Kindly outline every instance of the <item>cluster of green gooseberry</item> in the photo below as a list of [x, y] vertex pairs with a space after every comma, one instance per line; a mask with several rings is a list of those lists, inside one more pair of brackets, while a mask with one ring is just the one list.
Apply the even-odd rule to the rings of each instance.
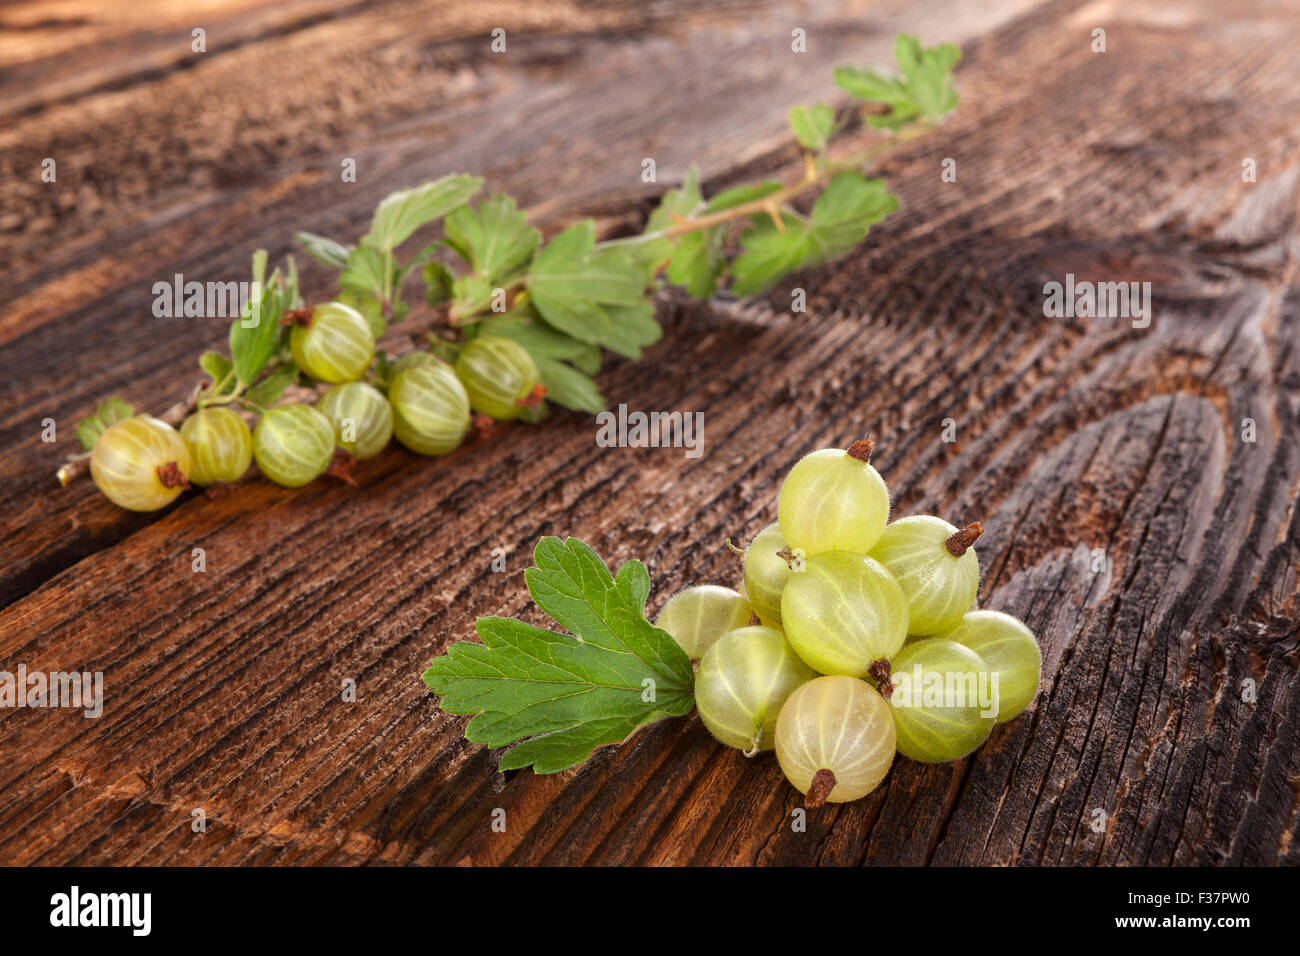
[[977, 609], [979, 566], [973, 543], [983, 530], [978, 522], [962, 528], [930, 515], [908, 516], [887, 524], [890, 508], [888, 488], [870, 462], [871, 442], [863, 440], [846, 450], [820, 449], [797, 462], [779, 491], [778, 521], [759, 532], [744, 554], [744, 594], [714, 584], [687, 588], [670, 598], [656, 620], [697, 663], [695, 703], [706, 728], [720, 741], [749, 755], [774, 748], [783, 772], [811, 806], [858, 799], [876, 789], [898, 753], [921, 762], [952, 761], [968, 755], [986, 739], [994, 725], [1014, 718], [1032, 702], [1038, 683], [1041, 656], [1034, 636], [1022, 622], [1005, 613]]
[[97, 487], [115, 504], [134, 511], [151, 511], [168, 505], [190, 483], [205, 486], [232, 483], [243, 476], [254, 459], [261, 472], [280, 485], [300, 488], [348, 459], [363, 460], [379, 454], [393, 438], [420, 455], [443, 455], [459, 446], [472, 426], [474, 414], [495, 420], [514, 419], [539, 403], [545, 394], [538, 368], [528, 352], [512, 339], [489, 335], [476, 336], [461, 349], [453, 366], [426, 349], [403, 354], [371, 382], [362, 381], [371, 367], [376, 342], [365, 318], [351, 306], [332, 301], [306, 312], [290, 332], [289, 344], [297, 370], [315, 382], [330, 386], [315, 404], [290, 403], [263, 410], [254, 430], [229, 404], [201, 402], [177, 429], [156, 418], [141, 414], [114, 422], [96, 439], [89, 468]]

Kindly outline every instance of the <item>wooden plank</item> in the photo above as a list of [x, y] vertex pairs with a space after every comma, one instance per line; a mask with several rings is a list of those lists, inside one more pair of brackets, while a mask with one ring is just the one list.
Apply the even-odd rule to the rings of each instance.
[[[1300, 284], [1296, 280], [1298, 16], [1264, 5], [1227, 25], [1215, 4], [1126, 5], [1053, 3], [1023, 14], [811, 4], [811, 61], [785, 62], [790, 18], [776, 7], [667, 8], [663, 18], [601, 6], [625, 28], [593, 27], [576, 7], [505, 66], [458, 40], [434, 66], [439, 26], [411, 16], [374, 55], [340, 56], [341, 89], [360, 89], [385, 50], [415, 51], [355, 114], [344, 96], [324, 114], [341, 125], [362, 114], [369, 176], [347, 192], [330, 177], [341, 143], [298, 116], [306, 147], [240, 129], [258, 161], [216, 156], [198, 190], [182, 186], [193, 161], [163, 151], [139, 203], [104, 188], [107, 204], [12, 233], [5, 284], [19, 299], [0, 329], [0, 506], [11, 521], [3, 540], [0, 667], [104, 670], [108, 697], [100, 720], [27, 709], [0, 716], [0, 861], [8, 863], [1296, 863], [1300, 690], [1296, 669], [1300, 535]], [[519, 194], [548, 229], [584, 210], [617, 220], [649, 194], [634, 182], [641, 155], [656, 154], [665, 181], [697, 157], [713, 183], [783, 166], [791, 155], [780, 125], [788, 105], [825, 94], [830, 65], [882, 59], [893, 31], [908, 24], [925, 36], [965, 39], [961, 110], [940, 136], [905, 148], [886, 169], [905, 206], [841, 267], [802, 274], [756, 303], [664, 304], [665, 340], [641, 362], [612, 362], [600, 381], [612, 403], [705, 412], [707, 452], [596, 449], [590, 419], [561, 414], [540, 428], [516, 426], [434, 462], [394, 449], [360, 467], [358, 490], [322, 483], [293, 492], [257, 480], [217, 503], [193, 497], [157, 517], [127, 519], [84, 487], [59, 493], [45, 486], [54, 451], [33, 441], [43, 413], [67, 422], [115, 389], [157, 407], [177, 397], [177, 369], [220, 333], [141, 322], [143, 295], [160, 273], [237, 274], [255, 242], [283, 251], [292, 227], [355, 233], [376, 198], [395, 186], [459, 168]], [[496, 774], [493, 756], [459, 737], [464, 721], [442, 714], [417, 680], [423, 664], [487, 613], [545, 622], [523, 593], [522, 570], [539, 535], [577, 534], [614, 563], [641, 557], [655, 580], [652, 608], [684, 584], [740, 578], [724, 538], [750, 536], [773, 518], [780, 477], [801, 453], [869, 433], [899, 509], [983, 519], [981, 604], [1022, 615], [1040, 637], [1046, 674], [1036, 705], [966, 761], [927, 768], [900, 759], [877, 794], [810, 815], [806, 833], [789, 827], [797, 799], [770, 757], [748, 760], [715, 744], [695, 717], [662, 723], [563, 775]], [[231, 82], [247, 55], [275, 64], [285, 101], [310, 87], [310, 62], [276, 52], [341, 49], [380, 24], [353, 12], [227, 52], [202, 66], [23, 116], [3, 136], [87, 135], [99, 110], [141, 116], [139, 130]], [[1158, 312], [1150, 330], [1116, 320], [1043, 318], [1041, 284], [1069, 271], [1081, 279], [1152, 280]], [[134, 146], [106, 133], [88, 151], [131, 165]], [[202, 143], [223, 120], [206, 111], [182, 139]], [[1090, 53], [1088, 30], [1105, 24], [1112, 53]], [[792, 286], [808, 290], [808, 314], [788, 314]], [[422, 115], [408, 105], [441, 88], [449, 95]], [[957, 157], [958, 183], [939, 182], [939, 160]], [[1242, 157], [1258, 160], [1260, 183], [1241, 183]], [[206, 548], [208, 572], [190, 572], [190, 548]], [[507, 550], [507, 574], [490, 571], [492, 548]], [[357, 703], [339, 700], [346, 677], [359, 682]], [[190, 830], [195, 808], [208, 814], [207, 833]], [[956, 421], [958, 442], [941, 441], [944, 418]], [[1111, 821], [1103, 834], [1089, 829], [1096, 808]], [[1256, 421], [1256, 442], [1239, 439], [1245, 417]], [[507, 812], [504, 834], [488, 827], [496, 808]], [[1243, 679], [1257, 682], [1258, 700], [1242, 701]], [[5, 196], [5, 215], [34, 199]]]

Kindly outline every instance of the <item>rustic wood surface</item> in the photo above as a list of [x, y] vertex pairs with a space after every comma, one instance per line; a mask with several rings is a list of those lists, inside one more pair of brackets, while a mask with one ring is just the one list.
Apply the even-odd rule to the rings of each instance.
[[[1161, 2], [717, 3], [236, 1], [105, 6], [31, 1], [0, 5], [0, 521], [0, 670], [103, 670], [107, 701], [98, 721], [57, 709], [0, 711], [0, 864], [724, 863], [1261, 864], [1300, 863], [1300, 680], [1297, 676], [1300, 546], [1300, 11], [1284, 3]], [[705, 412], [706, 453], [596, 448], [591, 417], [560, 413], [541, 427], [514, 426], [438, 461], [393, 448], [360, 468], [356, 490], [323, 480], [296, 492], [255, 479], [219, 502], [192, 495], [158, 515], [126, 515], [84, 482], [61, 491], [51, 478], [80, 418], [110, 393], [161, 410], [193, 387], [196, 354], [224, 341], [224, 322], [152, 318], [151, 285], [170, 276], [242, 278], [254, 247], [288, 253], [295, 227], [352, 238], [385, 192], [453, 171], [477, 172], [518, 197], [545, 230], [590, 214], [608, 231], [637, 226], [660, 186], [639, 183], [641, 157], [656, 156], [662, 184], [698, 160], [711, 188], [794, 167], [783, 115], [792, 104], [830, 95], [833, 65], [885, 61], [896, 31], [962, 43], [961, 109], [941, 131], [892, 155], [883, 170], [905, 204], [844, 264], [801, 274], [759, 301], [664, 306], [665, 339], [642, 362], [610, 361], [600, 381], [612, 404]], [[526, 599], [522, 572], [539, 535], [577, 535], [614, 563], [641, 557], [653, 576], [652, 610], [685, 583], [738, 583], [741, 568], [723, 540], [749, 537], [773, 519], [780, 476], [802, 453], [870, 433], [899, 509], [983, 519], [981, 604], [1021, 615], [1040, 637], [1045, 670], [1037, 703], [967, 760], [931, 767], [899, 759], [883, 787], [864, 801], [811, 813], [803, 834], [789, 825], [799, 800], [770, 757], [750, 760], [713, 742], [696, 717], [660, 723], [566, 774], [496, 773], [494, 754], [462, 740], [463, 719], [445, 716], [418, 680], [425, 663], [487, 613], [542, 618]], [[1153, 282], [1157, 317], [1146, 331], [1121, 320], [1043, 318], [1041, 285], [1064, 276]], [[358, 159], [359, 183], [338, 183], [340, 157]], [[809, 313], [788, 313], [793, 286], [809, 290]], [[505, 26], [510, 52], [491, 55], [486, 35]], [[808, 30], [809, 53], [789, 53], [791, 28]], [[326, 270], [310, 269], [307, 293], [328, 294]], [[208, 29], [208, 53], [189, 52], [192, 27]], [[58, 161], [58, 185], [39, 181], [44, 156]], [[40, 442], [44, 417], [58, 420], [58, 444]], [[958, 182], [939, 181], [942, 158], [957, 159]], [[1107, 29], [1108, 53], [1090, 51], [1093, 28]], [[507, 551], [508, 574], [489, 570], [495, 547]], [[191, 572], [193, 547], [206, 548], [208, 571]], [[1258, 183], [1241, 181], [1245, 157], [1257, 161]], [[360, 699], [339, 699], [350, 676]]]

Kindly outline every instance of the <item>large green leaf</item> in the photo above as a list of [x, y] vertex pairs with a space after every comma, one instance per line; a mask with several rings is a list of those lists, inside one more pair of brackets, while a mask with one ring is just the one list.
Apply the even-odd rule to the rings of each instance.
[[615, 576], [592, 549], [579, 540], [548, 537], [539, 542], [533, 555], [536, 566], [525, 573], [528, 589], [537, 606], [575, 637], [504, 618], [480, 617], [476, 626], [483, 643], [456, 642], [423, 673], [423, 680], [449, 713], [475, 715], [466, 728], [466, 739], [493, 747], [513, 746], [499, 761], [503, 771], [532, 765], [537, 773], [557, 772], [587, 760], [597, 746], [620, 742], [644, 725], [664, 717], [688, 714], [693, 706], [693, 673], [689, 659], [668, 633], [652, 625], [644, 615], [650, 577], [640, 561], [627, 561]]

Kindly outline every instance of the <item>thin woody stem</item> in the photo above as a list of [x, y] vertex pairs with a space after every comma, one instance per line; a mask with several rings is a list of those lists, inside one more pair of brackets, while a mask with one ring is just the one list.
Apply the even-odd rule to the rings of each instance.
[[933, 128], [930, 123], [918, 123], [862, 154], [817, 168], [809, 163], [803, 178], [770, 194], [735, 206], [687, 219], [655, 232], [601, 242], [598, 247], [641, 244], [664, 239], [671, 239], [755, 215], [767, 214], [778, 218], [781, 206], [825, 182], [840, 172], [858, 170], [903, 143], [921, 136]]

